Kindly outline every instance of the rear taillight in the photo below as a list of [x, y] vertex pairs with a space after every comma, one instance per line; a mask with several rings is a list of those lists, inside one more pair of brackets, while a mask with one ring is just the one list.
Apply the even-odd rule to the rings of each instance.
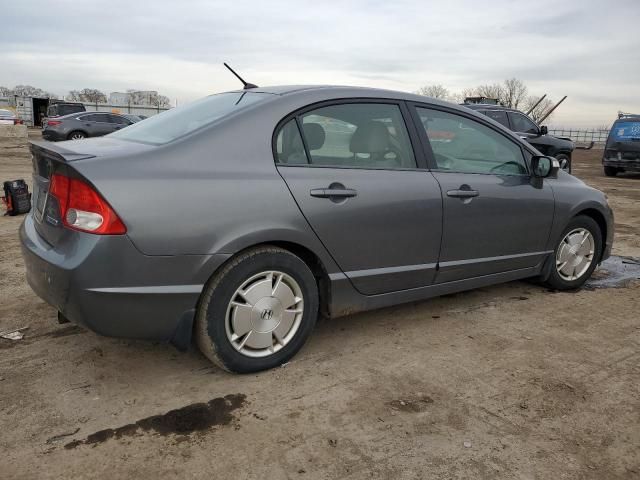
[[23, 124], [23, 120], [19, 119], [14, 119], [14, 125], [21, 125]]
[[56, 126], [61, 124], [63, 122], [56, 120], [47, 120], [46, 125], [49, 126]]
[[51, 179], [49, 194], [53, 196], [58, 200], [60, 207], [60, 214], [66, 227], [85, 232], [104, 235], [114, 235], [126, 233], [126, 228], [115, 212], [110, 206], [91, 185], [79, 179], [71, 178], [58, 174], [54, 174]]

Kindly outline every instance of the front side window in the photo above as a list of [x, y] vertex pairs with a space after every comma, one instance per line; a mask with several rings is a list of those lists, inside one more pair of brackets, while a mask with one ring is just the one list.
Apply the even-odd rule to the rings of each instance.
[[[392, 104], [349, 103], [323, 107], [301, 114], [298, 118], [302, 132], [298, 130], [296, 123], [292, 120], [283, 127], [276, 137], [276, 152], [277, 160], [282, 163], [308, 163], [312, 165], [325, 166], [367, 168], [375, 169], [416, 168], [416, 161], [399, 105]], [[309, 159], [305, 154], [304, 148], [300, 151], [301, 146], [306, 148], [309, 154]], [[300, 133], [304, 138], [304, 145], [299, 138]]]
[[186, 135], [211, 124], [218, 120], [235, 113], [245, 108], [273, 97], [273, 95], [266, 93], [245, 91], [241, 92], [231, 92], [212, 95], [185, 105], [165, 111], [148, 119], [144, 122], [139, 122], [109, 135], [112, 137], [137, 142], [155, 144], [164, 144]]
[[109, 119], [110, 123], [118, 124], [123, 125], [129, 125], [131, 122], [127, 119], [124, 117], [117, 115], [109, 115]]
[[516, 113], [509, 113], [514, 131], [524, 133], [537, 134], [539, 130], [536, 124], [534, 123], [527, 117], [522, 114]]
[[512, 175], [523, 175], [528, 173], [521, 149], [517, 144], [490, 128], [476, 121], [460, 115], [424, 108], [417, 108], [418, 115], [427, 135], [439, 170], [466, 173]]

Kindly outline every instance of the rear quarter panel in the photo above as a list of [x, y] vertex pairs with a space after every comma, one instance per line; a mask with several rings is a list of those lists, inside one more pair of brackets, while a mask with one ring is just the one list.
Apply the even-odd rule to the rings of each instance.
[[280, 113], [264, 109], [253, 114], [230, 119], [214, 128], [164, 146], [151, 147], [141, 151], [133, 143], [131, 156], [124, 147], [116, 156], [77, 161], [72, 165], [93, 183], [121, 217], [127, 228], [127, 233], [137, 248], [146, 255], [233, 254], [252, 245], [274, 241], [289, 241], [303, 246], [316, 253], [329, 272], [339, 270], [308, 225], [275, 167], [271, 147], [271, 138]]

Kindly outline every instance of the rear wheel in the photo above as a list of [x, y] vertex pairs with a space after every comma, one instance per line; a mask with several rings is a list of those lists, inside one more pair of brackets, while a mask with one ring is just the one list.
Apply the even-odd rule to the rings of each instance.
[[210, 280], [205, 289], [197, 312], [195, 332], [197, 342], [202, 353], [219, 366], [227, 370], [242, 373], [259, 371], [277, 366], [289, 360], [303, 345], [313, 330], [318, 315], [318, 291], [315, 278], [307, 265], [298, 257], [283, 249], [267, 246], [248, 251], [235, 258]]
[[588, 279], [599, 262], [602, 250], [602, 233], [598, 224], [590, 217], [581, 215], [572, 219], [564, 230], [554, 252], [554, 261], [550, 275], [546, 282], [550, 287], [560, 290], [578, 289]]
[[604, 172], [606, 176], [611, 177], [616, 176], [618, 172], [618, 168], [609, 166], [604, 166]]
[[87, 138], [87, 136], [84, 132], [80, 131], [73, 131], [66, 137], [70, 140], [80, 140], [86, 138]]
[[568, 173], [571, 173], [572, 169], [571, 168], [571, 159], [570, 155], [566, 154], [559, 154], [554, 157], [558, 160], [560, 164], [560, 168]]

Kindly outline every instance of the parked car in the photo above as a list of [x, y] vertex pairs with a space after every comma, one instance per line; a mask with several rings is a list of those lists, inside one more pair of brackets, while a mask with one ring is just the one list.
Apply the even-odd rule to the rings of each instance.
[[77, 140], [89, 137], [94, 137], [103, 136], [133, 124], [134, 122], [122, 115], [102, 112], [84, 112], [79, 114], [75, 113], [55, 118], [48, 118], [42, 133], [43, 138], [50, 141]]
[[604, 194], [560, 170], [556, 159], [542, 155], [519, 136], [468, 108], [401, 92], [347, 87], [271, 87], [217, 94], [160, 114], [105, 137], [78, 142], [32, 142], [34, 173], [34, 207], [19, 230], [28, 281], [36, 293], [60, 312], [60, 319], [82, 324], [103, 335], [170, 341], [184, 349], [194, 336], [204, 355], [231, 372], [250, 372], [273, 367], [289, 360], [306, 342], [320, 313], [334, 317], [523, 278], [537, 278], [556, 290], [579, 288], [611, 251], [614, 221]]
[[466, 107], [488, 116], [512, 131], [517, 132], [523, 139], [527, 141], [543, 154], [555, 157], [560, 163], [561, 168], [571, 174], [571, 158], [575, 145], [571, 139], [566, 137], [558, 137], [548, 134], [548, 130], [546, 126], [539, 126], [529, 117], [522, 112], [518, 110], [491, 104], [464, 104]]
[[628, 114], [620, 114], [618, 119], [614, 122], [610, 130], [605, 147], [602, 161], [605, 175], [608, 176], [614, 176], [621, 172], [640, 172], [640, 115]]
[[0, 125], [16, 125], [24, 123], [21, 119], [19, 119], [13, 111], [5, 109], [0, 109]]

